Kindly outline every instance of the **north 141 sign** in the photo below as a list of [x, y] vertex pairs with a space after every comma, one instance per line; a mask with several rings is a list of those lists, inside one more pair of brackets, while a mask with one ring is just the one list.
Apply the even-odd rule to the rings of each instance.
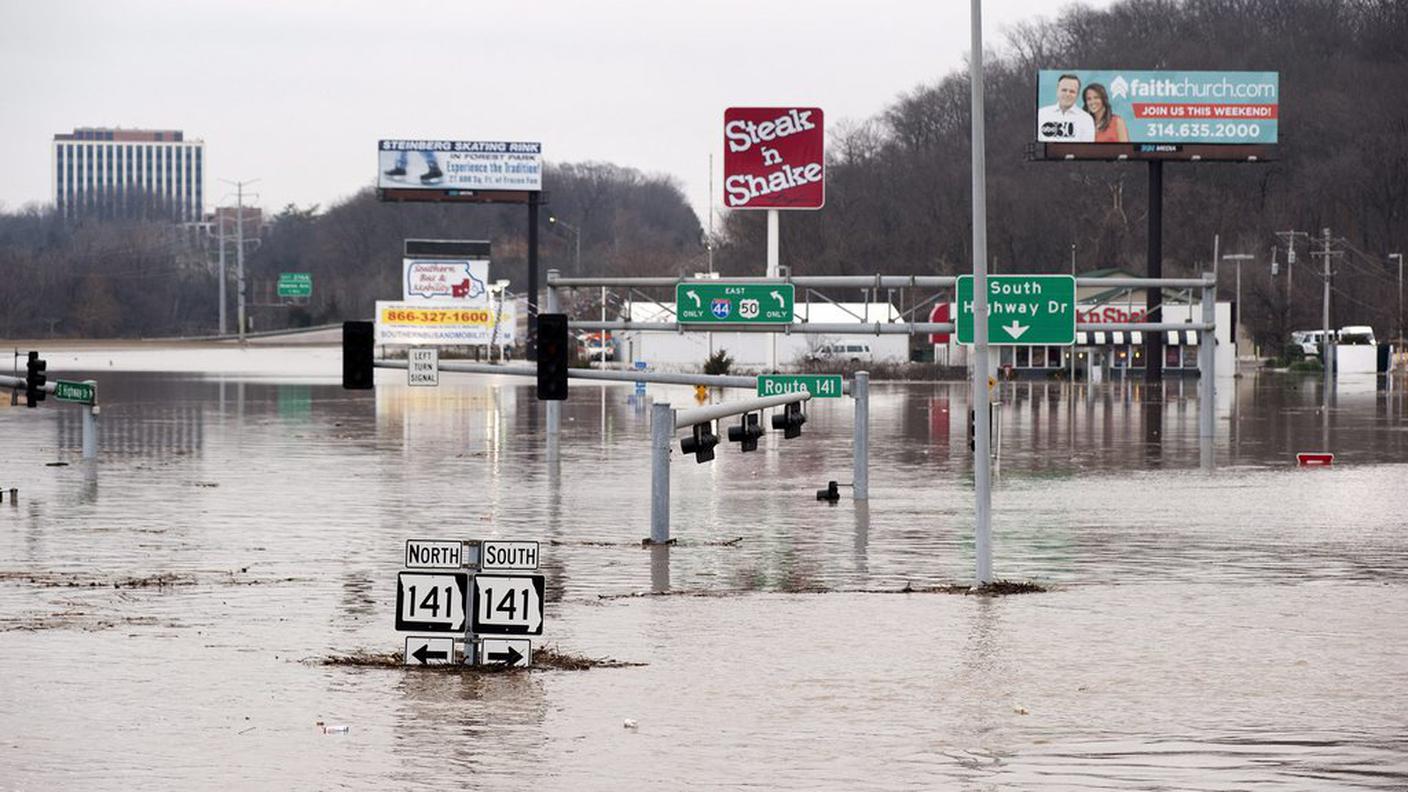
[[724, 118], [724, 196], [726, 207], [740, 209], [820, 209], [824, 203], [824, 142], [823, 113], [820, 108], [752, 107], [727, 108]]

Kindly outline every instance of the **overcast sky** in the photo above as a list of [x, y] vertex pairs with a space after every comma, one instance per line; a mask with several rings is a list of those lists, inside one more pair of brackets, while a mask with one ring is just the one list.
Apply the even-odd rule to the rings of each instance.
[[[549, 162], [606, 161], [675, 177], [707, 225], [710, 153], [721, 162], [723, 110], [729, 106], [772, 105], [820, 106], [828, 124], [872, 117], [900, 94], [964, 65], [969, 43], [969, 3], [962, 0], [787, 0], [668, 0], [373, 2], [361, 0], [0, 0], [0, 146], [8, 153], [0, 200], [5, 209], [51, 200], [51, 135], [80, 126], [181, 129], [207, 144], [207, 209], [228, 191], [219, 179], [257, 179], [258, 204], [274, 211], [289, 203], [328, 205], [375, 181], [375, 141], [387, 137], [542, 141]], [[1066, 4], [1033, 0], [986, 0], [984, 26], [989, 49], [1001, 44], [1002, 31], [1016, 21], [1055, 14]]]

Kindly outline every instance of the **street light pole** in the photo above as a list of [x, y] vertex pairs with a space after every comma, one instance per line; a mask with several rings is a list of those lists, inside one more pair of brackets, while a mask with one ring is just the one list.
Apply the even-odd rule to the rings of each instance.
[[1404, 337], [1403, 289], [1403, 262], [1404, 254], [1400, 253], [1394, 253], [1389, 255], [1389, 260], [1397, 259], [1398, 265], [1398, 313], [1397, 320], [1398, 330], [1397, 337], [1401, 347]]
[[1239, 330], [1243, 322], [1243, 308], [1241, 298], [1241, 263], [1255, 258], [1250, 254], [1223, 254], [1222, 259], [1236, 262], [1236, 277], [1235, 296], [1236, 318], [1233, 323], [1234, 335], [1234, 355], [1239, 346], [1240, 334]]

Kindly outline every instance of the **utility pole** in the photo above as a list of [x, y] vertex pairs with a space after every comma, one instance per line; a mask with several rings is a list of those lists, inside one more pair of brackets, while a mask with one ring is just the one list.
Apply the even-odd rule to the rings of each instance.
[[225, 335], [227, 331], [227, 298], [226, 291], [227, 283], [225, 230], [224, 225], [224, 216], [221, 212], [219, 207], [216, 207], [216, 218], [218, 227], [217, 234], [219, 249], [218, 257], [219, 265], [219, 282], [218, 293], [219, 305], [218, 318], [220, 335]]
[[243, 343], [245, 339], [246, 325], [246, 288], [244, 264], [243, 201], [243, 183], [237, 183], [237, 285], [238, 307], [237, 311], [238, 327], [238, 338]]
[[1330, 336], [1331, 283], [1330, 254], [1331, 247], [1330, 228], [1322, 228], [1323, 247], [1322, 254], [1324, 258], [1323, 265], [1322, 338], [1324, 377], [1325, 392], [1328, 394], [1333, 381], [1333, 367], [1334, 345]]
[[[220, 180], [236, 187], [237, 202], [236, 233], [237, 252], [236, 250], [237, 335], [240, 342], [244, 342], [247, 328], [246, 311], [246, 286], [244, 264], [245, 251], [243, 199], [245, 186], [255, 183], [258, 179], [240, 181]], [[225, 307], [222, 298], [222, 315]], [[223, 223], [220, 229], [223, 235]]]

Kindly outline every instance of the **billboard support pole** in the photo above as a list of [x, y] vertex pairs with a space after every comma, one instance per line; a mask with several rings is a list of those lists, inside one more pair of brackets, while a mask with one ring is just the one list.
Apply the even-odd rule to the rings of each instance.
[[[767, 261], [766, 278], [778, 278], [780, 273], [779, 254], [780, 221], [778, 209], [768, 209], [767, 214]], [[775, 334], [769, 341], [767, 366], [769, 373], [776, 373], [777, 369], [776, 344]]]
[[981, 0], [971, 0], [971, 44], [970, 67], [971, 99], [972, 242], [974, 339], [972, 377], [972, 402], [976, 420], [974, 456], [976, 585], [983, 586], [992, 583], [991, 514], [991, 475], [989, 394], [988, 389], [987, 255], [983, 67], [983, 42], [981, 28]]
[[539, 279], [538, 274], [538, 222], [541, 192], [532, 190], [528, 195], [528, 284], [526, 308], [527, 312], [527, 321], [526, 358], [530, 361], [537, 361], [537, 328]]
[[[1149, 160], [1148, 203], [1147, 278], [1162, 278], [1162, 209], [1163, 187], [1163, 160]], [[1156, 333], [1146, 334], [1146, 356], [1145, 367], [1147, 383], [1161, 383], [1163, 378], [1163, 335]], [[1161, 321], [1162, 287], [1146, 289], [1146, 322]]]

